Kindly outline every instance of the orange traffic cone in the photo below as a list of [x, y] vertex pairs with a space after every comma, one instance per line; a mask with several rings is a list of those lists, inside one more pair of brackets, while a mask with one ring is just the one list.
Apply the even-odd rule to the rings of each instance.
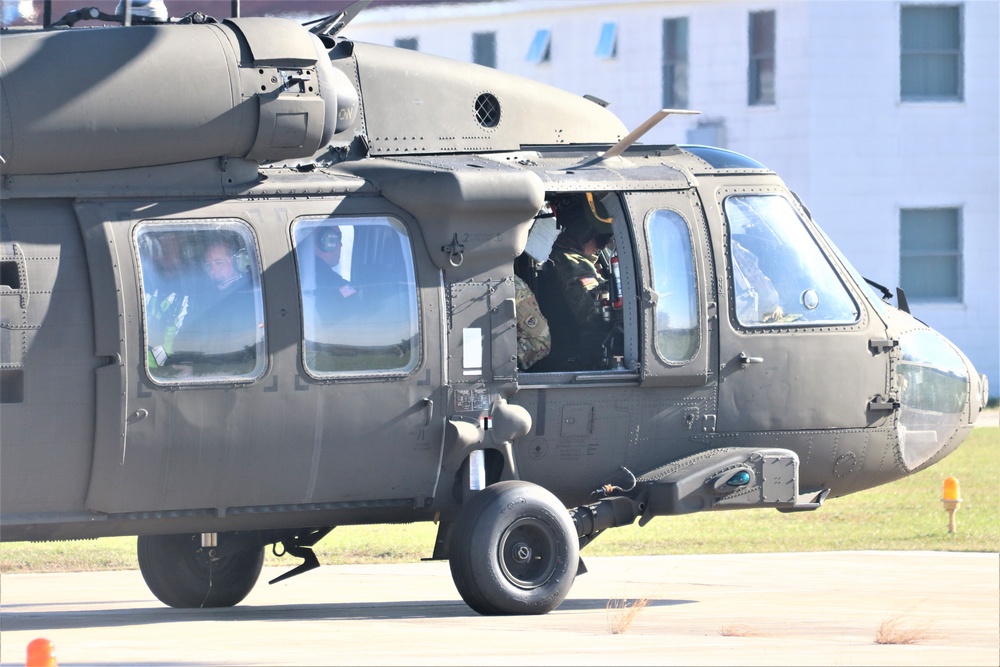
[[27, 647], [27, 658], [26, 667], [59, 667], [54, 654], [54, 648], [52, 644], [48, 639], [43, 638], [39, 638], [30, 642]]

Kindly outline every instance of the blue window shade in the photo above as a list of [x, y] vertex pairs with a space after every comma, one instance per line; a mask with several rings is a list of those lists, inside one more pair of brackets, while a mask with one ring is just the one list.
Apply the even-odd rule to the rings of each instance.
[[617, 24], [613, 22], [607, 22], [602, 24], [600, 36], [596, 52], [597, 57], [603, 59], [614, 59], [617, 55]]
[[903, 209], [900, 213], [900, 283], [910, 301], [962, 301], [962, 267], [960, 213], [958, 208], [936, 208], [932, 209]]
[[536, 64], [549, 61], [551, 56], [550, 50], [551, 32], [549, 29], [540, 29], [536, 32], [525, 60], [530, 63]]

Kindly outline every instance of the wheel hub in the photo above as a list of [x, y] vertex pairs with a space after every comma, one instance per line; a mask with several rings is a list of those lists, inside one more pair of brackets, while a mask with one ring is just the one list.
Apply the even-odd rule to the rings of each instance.
[[517, 587], [528, 590], [540, 587], [548, 582], [556, 568], [557, 541], [552, 529], [544, 522], [532, 517], [524, 517], [511, 524], [501, 535], [498, 545], [498, 557], [501, 570], [508, 581]]
[[530, 546], [522, 542], [515, 545], [512, 553], [514, 560], [520, 564], [528, 563], [532, 558], [532, 550]]

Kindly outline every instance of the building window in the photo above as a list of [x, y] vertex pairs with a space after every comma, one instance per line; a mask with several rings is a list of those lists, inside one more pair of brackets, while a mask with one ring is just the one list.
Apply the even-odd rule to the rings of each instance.
[[525, 60], [530, 63], [538, 64], [550, 61], [551, 55], [550, 42], [551, 44], [551, 30], [547, 29], [541, 29], [536, 32]]
[[263, 374], [266, 362], [264, 316], [259, 263], [255, 239], [249, 227], [241, 220], [217, 220], [142, 223], [137, 227], [135, 239], [138, 253], [143, 301], [146, 368], [151, 379], [158, 384], [185, 384], [252, 381]]
[[394, 41], [394, 47], [401, 48], [415, 51], [419, 50], [418, 45], [418, 38], [414, 37], [407, 38], [396, 38]]
[[706, 146], [720, 148], [725, 148], [727, 144], [727, 137], [725, 119], [717, 119], [708, 118], [697, 121], [696, 125], [686, 131], [686, 143], [697, 146]]
[[929, 208], [925, 209], [902, 209], [900, 213], [900, 283], [910, 301], [948, 301], [957, 302], [962, 300], [961, 216], [959, 208]]
[[771, 105], [775, 104], [775, 41], [776, 35], [774, 11], [750, 12], [749, 19], [749, 56], [748, 79], [748, 102], [750, 106]]
[[688, 18], [676, 18], [663, 20], [662, 45], [662, 66], [663, 108], [686, 109], [688, 105]]
[[416, 281], [412, 251], [407, 231], [397, 220], [384, 217], [358, 218], [303, 218], [294, 223], [295, 257], [300, 282], [303, 326], [303, 364], [308, 374], [318, 378], [407, 374], [417, 367], [420, 353]]
[[962, 16], [961, 6], [921, 6], [901, 6], [900, 21], [900, 93], [902, 101], [949, 100], [963, 100]]
[[494, 68], [496, 67], [496, 32], [480, 32], [473, 35], [472, 51], [473, 49], [473, 63]]
[[595, 56], [601, 59], [613, 59], [617, 57], [617, 24], [613, 22], [606, 22], [602, 24], [600, 35]]

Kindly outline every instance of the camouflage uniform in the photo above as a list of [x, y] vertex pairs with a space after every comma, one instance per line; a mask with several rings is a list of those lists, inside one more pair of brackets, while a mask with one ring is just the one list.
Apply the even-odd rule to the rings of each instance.
[[598, 265], [598, 256], [585, 254], [557, 241], [551, 257], [557, 280], [576, 325], [582, 328], [595, 327], [603, 328], [605, 324], [601, 309], [602, 299], [609, 297], [609, 278]]
[[559, 238], [554, 247], [550, 259], [552, 265], [544, 270], [547, 274], [544, 287], [552, 339], [552, 354], [535, 371], [571, 371], [600, 369], [603, 357], [602, 345], [613, 326], [603, 318], [602, 300], [608, 296], [609, 278], [601, 269], [597, 262], [597, 256], [584, 254]]
[[525, 282], [515, 275], [514, 279], [517, 320], [517, 360], [519, 369], [525, 370], [549, 354], [551, 347], [551, 337], [547, 320], [541, 312], [534, 294]]

